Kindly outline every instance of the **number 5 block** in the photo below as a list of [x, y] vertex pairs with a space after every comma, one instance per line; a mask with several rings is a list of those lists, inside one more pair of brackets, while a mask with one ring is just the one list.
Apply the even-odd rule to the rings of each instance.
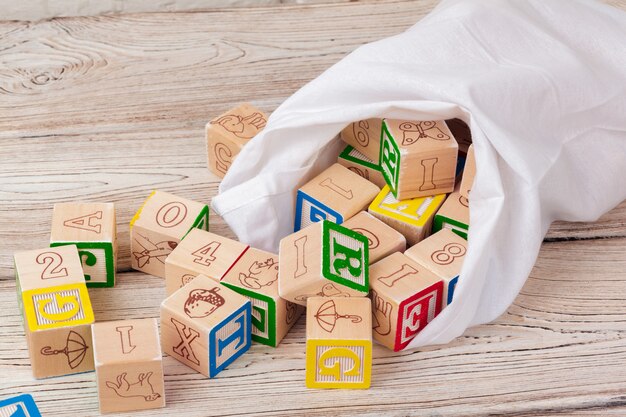
[[68, 245], [59, 247], [15, 253], [14, 257], [18, 298], [23, 316], [24, 325], [34, 378], [42, 378], [91, 371], [94, 367], [90, 325], [95, 321], [76, 245]]
[[115, 274], [117, 247], [115, 210], [113, 203], [61, 203], [55, 204], [53, 212], [50, 245], [52, 247], [73, 244], [77, 246], [79, 256], [81, 260], [87, 287], [113, 287], [115, 283]]

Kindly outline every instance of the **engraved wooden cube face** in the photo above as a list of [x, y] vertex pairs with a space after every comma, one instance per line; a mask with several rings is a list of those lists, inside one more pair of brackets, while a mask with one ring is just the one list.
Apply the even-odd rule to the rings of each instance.
[[384, 187], [386, 183], [379, 166], [371, 159], [366, 156], [356, 149], [349, 145], [342, 152], [338, 158], [338, 163], [342, 165], [363, 178], [371, 182], [380, 188]]
[[367, 238], [363, 235], [346, 228], [330, 222], [324, 222], [322, 232], [322, 274], [326, 279], [336, 282], [352, 289], [366, 293], [369, 288], [368, 269], [369, 261], [369, 251]]
[[16, 253], [14, 256], [15, 270], [18, 287], [18, 291], [24, 291], [58, 286], [61, 285], [83, 283], [85, 282], [82, 268], [77, 249], [75, 245], [68, 245], [56, 248], [47, 248]]
[[378, 164], [380, 144], [382, 119], [372, 118], [352, 123], [342, 130], [341, 135], [341, 139], [372, 160], [374, 164]]
[[34, 331], [86, 324], [91, 324], [94, 320], [93, 313], [88, 293], [85, 284], [71, 284], [23, 291], [22, 296], [25, 316], [29, 331]]
[[460, 193], [465, 199], [469, 199], [469, 195], [473, 184], [476, 169], [473, 145], [470, 145], [468, 149], [466, 160], [461, 183], [460, 186]]
[[368, 242], [369, 262], [371, 264], [395, 252], [399, 251], [403, 252], [406, 248], [406, 241], [403, 235], [383, 222], [366, 212], [361, 212], [346, 221], [343, 226], [352, 230], [365, 236]]
[[435, 216], [433, 224], [433, 232], [437, 232], [443, 229], [448, 229], [464, 239], [467, 239], [467, 236], [469, 228], [469, 200], [461, 195], [458, 185], [454, 192], [449, 195]]
[[42, 417], [33, 398], [30, 394], [22, 394], [17, 396], [0, 401], [0, 417]]

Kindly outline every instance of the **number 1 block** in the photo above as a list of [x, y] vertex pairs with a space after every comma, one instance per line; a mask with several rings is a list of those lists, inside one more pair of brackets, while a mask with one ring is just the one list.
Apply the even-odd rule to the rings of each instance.
[[53, 212], [50, 246], [54, 247], [72, 244], [77, 246], [79, 255], [85, 275], [86, 287], [113, 287], [115, 283], [115, 275], [117, 248], [115, 208], [113, 203], [56, 203]]

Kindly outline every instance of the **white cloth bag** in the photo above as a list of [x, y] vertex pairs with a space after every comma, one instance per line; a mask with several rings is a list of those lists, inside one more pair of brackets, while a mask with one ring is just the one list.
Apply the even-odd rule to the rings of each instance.
[[503, 313], [514, 300], [531, 271], [547, 228], [553, 220], [592, 221], [626, 198], [626, 13], [609, 6], [586, 1], [559, 0], [515, 1], [478, 1], [446, 0], [405, 33], [362, 46], [290, 97], [271, 115], [266, 128], [243, 149], [226, 175], [212, 205], [244, 243], [275, 252], [280, 238], [293, 231], [295, 189], [337, 159], [341, 144], [335, 137], [349, 122], [374, 117], [402, 118], [420, 120], [460, 118], [471, 126], [478, 172], [471, 192], [469, 246], [453, 302], [411, 342], [408, 348], [447, 342], [462, 334], [467, 327], [491, 321]]

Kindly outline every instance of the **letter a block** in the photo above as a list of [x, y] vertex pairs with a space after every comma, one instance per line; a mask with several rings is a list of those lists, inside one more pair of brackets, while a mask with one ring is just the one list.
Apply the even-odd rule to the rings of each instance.
[[306, 387], [311, 388], [328, 388], [365, 389], [370, 387], [372, 358], [372, 333], [371, 304], [368, 298], [340, 298], [312, 297], [307, 300], [306, 330], [307, 334], [306, 349]]
[[144, 319], [103, 322], [95, 323], [92, 327], [99, 403], [101, 413], [151, 409], [165, 407], [164, 374], [162, 364], [162, 357], [157, 319]]
[[467, 249], [467, 242], [456, 234], [447, 229], [443, 229], [409, 249], [404, 254], [434, 273], [444, 281], [443, 307], [451, 303], [465, 256]]
[[378, 165], [379, 159], [381, 132], [382, 119], [373, 118], [354, 122], [349, 125], [341, 131], [340, 136], [342, 140]]
[[209, 230], [209, 209], [207, 205], [196, 202], [167, 193], [155, 190], [148, 198], [134, 216], [130, 223], [131, 253], [131, 268], [163, 278], [165, 277], [165, 260], [186, 234], [194, 228]]
[[163, 351], [182, 363], [208, 377], [212, 378], [248, 350], [251, 344], [251, 303], [247, 298], [201, 274], [161, 303], [161, 326]]
[[338, 163], [367, 180], [373, 183], [380, 188], [384, 187], [386, 183], [381, 171], [380, 166], [374, 163], [371, 159], [364, 155], [356, 149], [349, 145], [348, 145], [338, 157]]
[[87, 287], [113, 287], [115, 283], [115, 274], [117, 247], [115, 210], [113, 203], [60, 203], [54, 205], [50, 243], [51, 247], [73, 244], [77, 246], [84, 273]]
[[319, 175], [299, 189], [297, 195], [294, 231], [297, 231], [313, 223], [325, 220], [340, 224], [369, 205], [380, 190], [377, 186], [339, 164], [334, 164]]
[[369, 260], [370, 265], [395, 252], [404, 252], [406, 248], [406, 239], [402, 234], [370, 214], [368, 212], [362, 211], [345, 222], [343, 226], [363, 235], [367, 238], [368, 242]]
[[232, 109], [211, 121], [206, 125], [206, 129], [208, 160], [208, 169], [219, 177], [224, 177], [232, 162], [245, 144], [262, 130], [266, 126], [267, 117], [264, 113], [249, 104], [246, 103]]
[[85, 372], [94, 370], [93, 351], [91, 343], [91, 324], [95, 321], [77, 249], [73, 244], [59, 247], [16, 253], [14, 257], [16, 274], [16, 283], [18, 294], [34, 377], [41, 378]]
[[328, 221], [324, 221], [312, 225], [293, 234], [287, 236], [280, 241], [279, 256], [281, 262], [279, 272], [279, 293], [282, 298], [301, 305], [306, 305], [306, 299], [310, 296], [367, 296], [369, 289], [368, 265], [369, 259], [368, 241], [366, 237], [359, 233]]
[[278, 256], [258, 249], [250, 248], [232, 267], [222, 279], [221, 283], [236, 292], [247, 297], [251, 302], [252, 340], [275, 348], [304, 311], [303, 307], [280, 298], [278, 291], [278, 279], [279, 269]]
[[403, 200], [451, 192], [454, 187], [458, 149], [458, 144], [444, 121], [420, 121], [416, 122], [384, 119], [383, 123], [380, 153], [380, 163], [383, 174], [395, 198], [399, 200]]
[[401, 350], [431, 321], [438, 315], [442, 308], [443, 290], [443, 283], [442, 279], [427, 269], [401, 253], [397, 252], [371, 266], [371, 289], [373, 320], [373, 335], [376, 340], [387, 347], [395, 351]]
[[42, 417], [31, 394], [22, 394], [17, 396], [5, 399], [0, 402], [0, 417]]
[[381, 191], [369, 207], [369, 212], [374, 216], [404, 235], [408, 245], [413, 245], [420, 241], [430, 234], [430, 232], [435, 214], [444, 202], [446, 195], [442, 194], [399, 201], [393, 195], [387, 185]]
[[449, 194], [442, 206], [436, 213], [433, 224], [433, 234], [445, 228], [452, 231], [464, 239], [467, 239], [469, 227], [470, 214], [469, 209], [469, 200], [461, 195], [458, 184], [454, 192]]

